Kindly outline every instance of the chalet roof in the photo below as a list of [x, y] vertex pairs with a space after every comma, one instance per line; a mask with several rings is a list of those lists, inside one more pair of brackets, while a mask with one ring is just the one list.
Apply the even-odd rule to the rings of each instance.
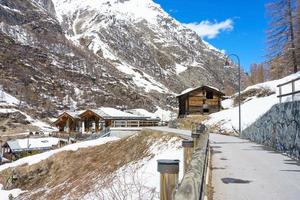
[[110, 107], [102, 107], [98, 109], [94, 109], [90, 110], [92, 111], [98, 115], [105, 119], [145, 119], [146, 117], [136, 115], [126, 112]]
[[80, 118], [80, 114], [84, 112], [85, 111], [65, 111], [61, 113], [58, 118], [61, 118], [59, 117], [63, 115], [66, 114], [75, 119], [76, 118]]
[[57, 118], [57, 119], [52, 122], [52, 124], [57, 124], [60, 120], [60, 119], [63, 115], [67, 115], [74, 119], [78, 119], [80, 118], [80, 114], [84, 112], [85, 111], [65, 111], [61, 113]]
[[29, 138], [10, 140], [5, 143], [8, 145], [12, 152], [19, 152], [27, 150], [41, 150], [50, 149], [53, 145], [57, 145], [59, 141], [59, 139], [58, 138], [50, 137], [46, 137], [42, 138]]
[[222, 96], [226, 95], [217, 88], [212, 86], [204, 85], [203, 85], [198, 87], [193, 88], [189, 88], [183, 91], [178, 95], [175, 97], [179, 97], [194, 91], [199, 89], [204, 88], [212, 90], [217, 93], [221, 95]]

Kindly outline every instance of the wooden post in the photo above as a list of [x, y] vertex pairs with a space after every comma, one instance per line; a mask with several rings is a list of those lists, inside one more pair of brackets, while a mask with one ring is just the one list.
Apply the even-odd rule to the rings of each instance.
[[82, 130], [81, 131], [83, 135], [85, 132], [85, 123], [86, 122], [82, 121]]
[[293, 80], [292, 85], [292, 94], [293, 92], [292, 96], [292, 100], [294, 103], [295, 97], [295, 93], [294, 95], [295, 89], [295, 82]]
[[68, 117], [66, 124], [66, 132], [69, 133], [70, 133], [70, 121]]
[[193, 138], [194, 144], [194, 150], [197, 148], [200, 142], [200, 134], [198, 133], [192, 133], [191, 137]]
[[160, 171], [160, 200], [172, 200], [175, 193], [175, 189], [177, 188], [178, 182], [179, 164], [179, 160], [157, 160], [158, 164], [158, 168], [157, 169], [159, 173]]
[[279, 88], [279, 101], [281, 104], [282, 100], [281, 93], [282, 95], [282, 89], [280, 85]]
[[194, 147], [194, 141], [192, 140], [183, 140], [182, 143], [184, 154], [184, 172], [186, 172], [190, 163], [190, 162], [192, 158]]

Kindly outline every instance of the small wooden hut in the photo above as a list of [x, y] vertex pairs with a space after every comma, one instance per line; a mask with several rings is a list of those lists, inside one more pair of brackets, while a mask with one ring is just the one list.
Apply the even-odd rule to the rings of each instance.
[[188, 115], [195, 115], [208, 114], [220, 111], [221, 109], [221, 102], [222, 98], [225, 94], [216, 88], [210, 86], [205, 85], [195, 88], [191, 88], [184, 91], [179, 95], [177, 96], [179, 104], [179, 117], [184, 117]]

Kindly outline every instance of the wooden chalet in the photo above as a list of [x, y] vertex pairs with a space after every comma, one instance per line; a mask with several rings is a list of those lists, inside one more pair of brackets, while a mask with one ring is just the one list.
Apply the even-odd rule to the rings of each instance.
[[188, 115], [195, 115], [208, 114], [220, 111], [221, 109], [221, 102], [222, 98], [225, 94], [216, 88], [210, 86], [205, 85], [195, 88], [191, 88], [184, 91], [179, 95], [177, 96], [179, 104], [179, 117], [184, 117]]
[[111, 127], [132, 127], [153, 126], [157, 126], [160, 121], [160, 118], [155, 118], [152, 116], [147, 116], [134, 114], [109, 107], [102, 107], [98, 109], [89, 109], [84, 111], [78, 112], [65, 112], [60, 115], [57, 120], [52, 124], [59, 129], [60, 135], [65, 134], [81, 133], [82, 134], [99, 133], [107, 131]]
[[53, 124], [55, 126], [59, 129], [59, 133], [60, 132], [70, 133], [81, 132], [80, 127], [80, 119], [79, 114], [78, 112], [74, 112], [66, 111], [59, 115], [57, 119]]

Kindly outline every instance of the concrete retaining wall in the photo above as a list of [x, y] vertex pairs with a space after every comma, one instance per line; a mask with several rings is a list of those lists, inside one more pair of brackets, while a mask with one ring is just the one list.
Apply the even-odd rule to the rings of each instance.
[[275, 105], [265, 114], [258, 119], [258, 120], [243, 131], [241, 137], [255, 142], [261, 144], [271, 147], [280, 152], [283, 152], [295, 158], [300, 159], [300, 100], [295, 102], [288, 102]]

